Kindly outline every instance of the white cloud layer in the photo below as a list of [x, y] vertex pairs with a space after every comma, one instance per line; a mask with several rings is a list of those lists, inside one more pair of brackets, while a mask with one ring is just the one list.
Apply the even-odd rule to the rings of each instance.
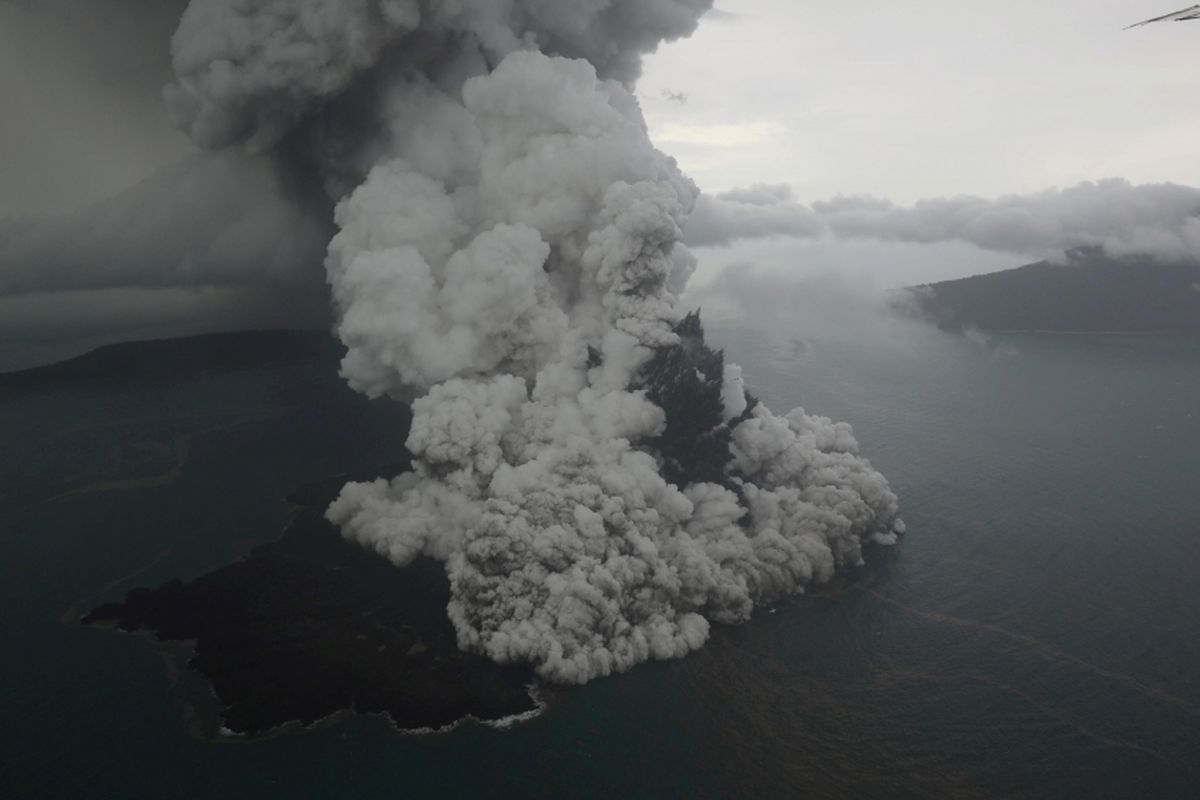
[[865, 239], [924, 244], [962, 241], [986, 250], [1043, 258], [1057, 258], [1073, 247], [1102, 247], [1114, 257], [1148, 257], [1164, 261], [1200, 260], [1200, 189], [1171, 183], [1135, 185], [1116, 178], [1028, 194], [988, 199], [966, 195], [922, 200], [908, 207], [870, 196], [842, 196], [808, 206], [795, 201], [788, 187], [760, 185], [702, 198], [686, 232], [686, 241], [695, 246], [718, 246], [765, 236], [791, 236], [805, 238]]

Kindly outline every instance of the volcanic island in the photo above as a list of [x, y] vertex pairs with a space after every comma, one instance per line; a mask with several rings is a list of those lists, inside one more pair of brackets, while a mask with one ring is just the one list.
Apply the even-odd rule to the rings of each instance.
[[[303, 486], [290, 494], [291, 514], [281, 539], [254, 548], [247, 557], [186, 583], [174, 580], [155, 589], [135, 588], [121, 602], [101, 605], [82, 618], [83, 624], [151, 634], [162, 642], [188, 642], [193, 647], [188, 666], [209, 680], [220, 706], [219, 735], [254, 738], [309, 727], [350, 714], [384, 715], [399, 730], [428, 732], [447, 729], [469, 719], [500, 726], [536, 715], [540, 708], [537, 665], [518, 658], [496, 660], [459, 648], [460, 637], [447, 612], [452, 590], [445, 563], [422, 556], [401, 566], [347, 537], [327, 517], [327, 511], [347, 483], [395, 478], [413, 470], [413, 456], [400, 447], [386, 467], [359, 474], [341, 475]], [[755, 415], [759, 402], [748, 394], [742, 413], [730, 420], [722, 398], [725, 382], [724, 354], [707, 346], [698, 313], [692, 313], [673, 326], [676, 343], [659, 349], [637, 374], [633, 388], [665, 413], [660, 433], [636, 443], [677, 486], [705, 482], [745, 501], [748, 482], [735, 462], [732, 431]], [[791, 592], [763, 590], [761, 600], [769, 602]], [[854, 460], [831, 442], [831, 459]], [[741, 620], [716, 616], [716, 622]]]
[[[209, 682], [220, 706], [218, 725], [205, 725], [207, 736], [259, 738], [281, 732], [300, 731], [352, 714], [385, 716], [400, 731], [431, 732], [449, 729], [466, 720], [501, 726], [537, 715], [541, 707], [535, 670], [529, 664], [499, 664], [482, 655], [459, 650], [456, 632], [445, 611], [451, 591], [444, 564], [424, 556], [403, 568], [345, 538], [324, 514], [345, 483], [399, 476], [413, 467], [406, 451], [389, 464], [371, 473], [336, 476], [300, 487], [286, 498], [292, 513], [281, 539], [254, 548], [245, 558], [186, 583], [174, 580], [156, 588], [134, 588], [121, 602], [102, 604], [83, 617], [83, 624], [151, 635], [161, 642], [188, 642], [193, 650], [187, 665]], [[722, 375], [723, 354], [706, 346], [698, 315], [692, 314], [677, 325], [681, 344], [661, 350], [644, 372], [641, 388], [668, 413], [668, 425], [662, 436], [649, 443], [675, 480], [729, 480], [721, 474], [728, 459], [728, 429], [719, 425], [721, 380], [704, 377]]]

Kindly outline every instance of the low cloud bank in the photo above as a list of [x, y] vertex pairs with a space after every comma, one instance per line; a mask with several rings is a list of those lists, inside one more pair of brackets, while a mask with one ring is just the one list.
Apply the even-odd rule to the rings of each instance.
[[787, 236], [801, 238], [817, 238], [827, 234], [826, 224], [812, 209], [795, 201], [790, 188], [784, 185], [757, 185], [714, 195], [703, 195], [699, 197], [685, 233], [685, 241], [690, 247], [726, 246], [741, 240], [778, 236]]
[[1081, 247], [1101, 247], [1112, 257], [1148, 257], [1162, 261], [1200, 260], [1200, 188], [1167, 183], [1138, 185], [1116, 178], [1028, 194], [988, 199], [966, 195], [922, 200], [908, 207], [870, 196], [842, 196], [808, 205], [796, 202], [789, 187], [760, 185], [702, 198], [685, 234], [687, 243], [697, 246], [722, 246], [765, 236], [788, 236], [804, 238], [864, 239], [925, 244], [962, 241], [990, 251], [1057, 260], [1068, 251]]

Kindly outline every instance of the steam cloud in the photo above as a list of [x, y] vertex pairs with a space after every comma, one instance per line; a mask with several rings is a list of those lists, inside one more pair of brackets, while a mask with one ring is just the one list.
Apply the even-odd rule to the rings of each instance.
[[986, 250], [1052, 258], [1078, 247], [1101, 247], [1112, 257], [1149, 257], [1164, 261], [1200, 260], [1200, 189], [1174, 184], [1134, 184], [1116, 178], [1024, 195], [1011, 195], [992, 200], [969, 196], [923, 200], [907, 208], [869, 195], [840, 197], [808, 206], [795, 201], [787, 186], [758, 186], [701, 199], [685, 237], [691, 245], [726, 245], [740, 239], [777, 235], [811, 238], [827, 236], [928, 244], [963, 240]]
[[893, 543], [903, 527], [888, 482], [861, 458], [849, 427], [797, 410], [778, 418], [746, 393], [740, 370], [704, 346], [696, 317], [681, 318], [676, 300], [696, 262], [679, 241], [699, 195], [695, 186], [651, 143], [631, 87], [644, 52], [692, 31], [712, 0], [555, 0], [192, 0], [174, 41], [177, 82], [166, 94], [175, 119], [202, 145], [300, 149], [338, 202], [326, 263], [350, 385], [371, 396], [417, 397], [409, 440], [416, 471], [392, 481], [347, 485], [327, 514], [347, 535], [403, 566], [421, 554], [444, 560], [453, 590], [448, 610], [462, 646], [501, 661], [530, 661], [547, 680], [580, 683], [654, 659], [681, 657], [705, 643], [711, 622], [743, 622], [758, 605], [830, 579], [838, 568], [860, 564], [865, 542]]

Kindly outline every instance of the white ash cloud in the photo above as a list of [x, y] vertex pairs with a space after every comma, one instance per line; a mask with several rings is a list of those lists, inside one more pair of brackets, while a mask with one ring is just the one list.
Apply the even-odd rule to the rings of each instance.
[[432, 61], [448, 80], [467, 67], [454, 61], [461, 58], [483, 67], [515, 51], [535, 47], [545, 52], [587, 59], [605, 76], [631, 82], [640, 72], [640, 54], [654, 49], [659, 42], [690, 34], [712, 0], [570, 0], [550, 3], [539, 0], [194, 0], [186, 9], [171, 46], [177, 81], [167, 89], [166, 100], [175, 120], [201, 144], [216, 147], [243, 140], [253, 149], [266, 148], [278, 141], [296, 121], [345, 89], [394, 50], [403, 68], [415, 68], [424, 73]]
[[862, 239], [927, 244], [960, 241], [991, 251], [1054, 259], [1078, 247], [1101, 247], [1112, 257], [1148, 257], [1163, 261], [1200, 260], [1200, 189], [1170, 183], [1137, 185], [1115, 178], [1034, 193], [989, 199], [967, 196], [927, 199], [905, 207], [871, 196], [844, 196], [807, 205], [796, 202], [787, 187], [758, 186], [702, 198], [685, 238], [692, 245], [726, 245], [744, 239], [778, 236], [809, 238]]
[[[902, 525], [888, 482], [859, 456], [849, 428], [798, 410], [778, 418], [746, 394], [739, 370], [704, 348], [677, 307], [695, 260], [680, 241], [699, 192], [670, 159], [653, 147], [631, 86], [643, 52], [693, 29], [710, 0], [523, 2], [304, 2], [194, 0], [174, 43], [180, 81], [169, 96], [183, 124], [201, 143], [241, 142], [252, 149], [307, 141], [325, 184], [337, 195], [336, 226], [326, 262], [340, 337], [349, 349], [341, 370], [353, 387], [371, 396], [417, 397], [408, 444], [416, 470], [393, 481], [347, 485], [327, 514], [349, 536], [402, 566], [421, 554], [444, 560], [451, 585], [450, 615], [462, 646], [503, 662], [528, 661], [549, 681], [584, 682], [654, 659], [679, 657], [703, 645], [712, 622], [743, 622], [756, 606], [830, 579], [836, 569], [860, 564], [865, 542], [893, 543]], [[699, 440], [724, 444], [711, 480], [667, 479], [664, 437], [677, 436], [695, 405]], [[679, 388], [650, 367], [666, 354], [678, 356], [676, 380], [697, 390], [678, 405], [664, 400]]]
[[[442, 385], [414, 404], [414, 422], [409, 444], [418, 460], [417, 476], [347, 486], [328, 514], [350, 537], [403, 565], [422, 553], [447, 560], [453, 589], [450, 611], [462, 645], [503, 661], [531, 661], [546, 679], [579, 683], [625, 670], [645, 660], [679, 657], [704, 644], [711, 624], [746, 621], [755, 607], [830, 579], [837, 569], [861, 564], [864, 542], [893, 543], [898, 530], [897, 503], [885, 480], [860, 457], [850, 427], [796, 410], [781, 419], [761, 405], [733, 428], [732, 456], [742, 496], [725, 486], [701, 481], [681, 487], [664, 480], [654, 457], [636, 445], [662, 428], [663, 411], [635, 393], [578, 386], [589, 378], [580, 366], [558, 363], [542, 371], [531, 397], [524, 380], [504, 375], [487, 382], [456, 380]], [[734, 376], [726, 384], [730, 421], [746, 401]]]
[[272, 146], [313, 105], [344, 90], [359, 73], [376, 63], [385, 45], [418, 27], [421, 15], [415, 0], [344, 0], [336, 4], [327, 0], [213, 0], [189, 4], [172, 42], [172, 59], [178, 81], [166, 88], [165, 97], [172, 119], [201, 145], [219, 147], [244, 139], [253, 150]]

